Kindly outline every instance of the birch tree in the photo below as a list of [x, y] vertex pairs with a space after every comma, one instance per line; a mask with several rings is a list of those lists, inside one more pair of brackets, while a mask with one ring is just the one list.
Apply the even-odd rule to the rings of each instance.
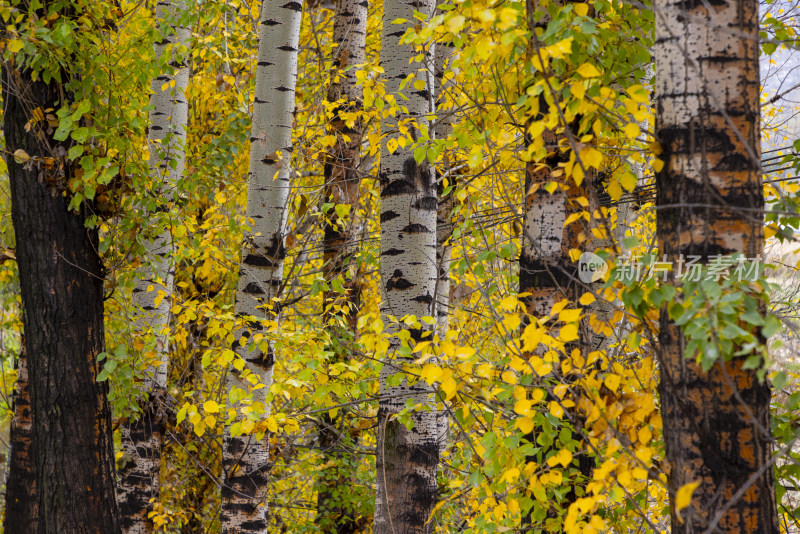
[[[399, 145], [397, 136], [406, 137], [400, 128], [409, 128], [412, 141], [418, 139], [421, 129], [427, 128], [426, 114], [432, 111], [433, 92], [432, 45], [425, 51], [422, 65], [411, 61], [416, 55], [414, 47], [399, 43], [408, 26], [408, 22], [393, 24], [395, 20], [413, 21], [415, 11], [429, 18], [435, 6], [434, 1], [416, 2], [390, 0], [384, 4], [380, 63], [386, 76], [385, 88], [387, 103], [406, 106], [392, 118], [384, 118], [381, 123], [382, 135], [389, 140], [381, 144], [380, 194], [381, 198], [381, 265], [382, 315], [391, 338], [381, 373], [378, 421], [375, 516], [373, 530], [375, 534], [431, 532], [431, 524], [428, 520], [436, 501], [436, 473], [438, 462], [437, 420], [432, 389], [421, 380], [411, 385], [404, 379], [400, 385], [390, 386], [388, 381], [414, 359], [399, 357], [402, 329], [418, 343], [431, 328], [418, 320], [433, 315], [437, 280], [436, 237], [437, 200], [435, 175], [432, 165], [424, 160], [418, 164], [410, 149]], [[419, 409], [409, 415], [414, 425], [409, 429], [395, 417], [410, 399]], [[411, 328], [392, 325], [391, 318], [401, 319], [412, 316], [416, 321]], [[407, 100], [398, 97], [403, 82]]]
[[[717, 254], [741, 253], [752, 259], [763, 254], [763, 197], [760, 165], [758, 3], [754, 0], [720, 0], [710, 3], [660, 0], [653, 3], [656, 16], [656, 134], [665, 166], [656, 174], [657, 200], [657, 233], [660, 252], [675, 266], [681, 257], [699, 256], [704, 263]], [[661, 314], [660, 347], [660, 391], [673, 533], [713, 532], [779, 532], [771, 460], [770, 409], [770, 384], [744, 363], [755, 348], [742, 355], [721, 355], [705, 373], [693, 353], [684, 358], [688, 338], [663, 310]], [[680, 511], [676, 496], [685, 493], [688, 484], [697, 484], [688, 507]], [[684, 294], [683, 300], [699, 297]]]
[[[121, 425], [123, 458], [119, 473], [118, 500], [123, 531], [132, 534], [152, 532], [152, 523], [147, 517], [151, 499], [157, 499], [163, 439], [163, 393], [166, 387], [169, 355], [167, 338], [174, 273], [171, 228], [167, 220], [161, 219], [158, 225], [158, 235], [145, 239], [145, 257], [133, 290], [134, 326], [137, 338], [150, 332], [156, 338], [151, 357], [157, 363], [148, 367], [142, 389], [146, 397], [140, 416]], [[188, 105], [185, 93], [188, 84], [190, 67], [183, 56], [191, 31], [179, 20], [183, 16], [187, 5], [181, 0], [160, 0], [156, 6], [157, 40], [155, 44], [156, 60], [167, 69], [152, 80], [151, 85], [148, 143], [150, 154], [149, 167], [155, 184], [154, 199], [145, 199], [141, 208], [146, 211], [149, 201], [154, 200], [158, 203], [174, 197], [178, 181], [182, 177], [185, 163], [185, 146]], [[169, 213], [169, 204], [156, 210]]]
[[[364, 126], [362, 118], [358, 118], [349, 126], [347, 116], [361, 110], [362, 90], [356, 79], [357, 66], [365, 64], [365, 46], [368, 5], [367, 0], [340, 0], [335, 7], [333, 38], [335, 45], [327, 101], [333, 104], [330, 132], [336, 139], [326, 157], [324, 170], [325, 184], [325, 204], [331, 206], [323, 223], [323, 274], [329, 288], [323, 295], [323, 319], [330, 331], [334, 363], [349, 362], [355, 341], [357, 316], [360, 304], [360, 280], [354, 260], [360, 228], [359, 214], [360, 154]], [[357, 522], [348, 495], [355, 476], [353, 464], [344, 452], [348, 418], [346, 408], [339, 408], [335, 417], [326, 413], [321, 416], [319, 442], [326, 467], [320, 475], [320, 487], [317, 500], [318, 522], [322, 532], [351, 533], [357, 531]], [[339, 284], [343, 291], [333, 289]]]
[[[299, 33], [302, 15], [302, 4], [292, 1], [268, 1], [263, 4], [259, 21], [259, 38], [254, 95], [246, 217], [251, 226], [244, 239], [235, 307], [237, 318], [244, 321], [244, 327], [235, 334], [234, 350], [244, 364], [242, 373], [229, 369], [227, 384], [230, 407], [239, 410], [233, 423], [225, 429], [223, 460], [225, 483], [222, 492], [222, 533], [265, 532], [267, 527], [268, 447], [266, 440], [256, 440], [251, 423], [240, 409], [248, 407], [231, 399], [240, 397], [237, 391], [249, 391], [253, 397], [250, 408], [267, 412], [265, 396], [271, 384], [274, 360], [272, 349], [263, 338], [265, 332], [263, 321], [266, 311], [276, 316], [280, 309], [272, 305], [282, 281], [285, 252], [284, 241], [290, 185], [292, 138]], [[255, 384], [247, 379], [247, 375], [256, 378]], [[264, 385], [259, 389], [253, 390], [253, 385]]]
[[[435, 291], [435, 312], [437, 333], [440, 339], [444, 339], [449, 329], [451, 310], [450, 296], [451, 290], [451, 280], [450, 271], [452, 260], [452, 246], [450, 241], [455, 225], [453, 214], [456, 204], [455, 190], [458, 180], [458, 164], [446, 151], [441, 172], [437, 172], [437, 203], [436, 238], [437, 244], [436, 255], [437, 281]], [[448, 73], [456, 48], [451, 39], [445, 39], [436, 44], [434, 52], [434, 90], [437, 116], [433, 128], [435, 140], [446, 141], [452, 131], [455, 111], [453, 90], [455, 85], [453, 78], [454, 73]], [[439, 450], [440, 456], [446, 448], [449, 435], [449, 422], [447, 409], [437, 411]], [[438, 0], [437, 6], [442, 4], [444, 0]]]

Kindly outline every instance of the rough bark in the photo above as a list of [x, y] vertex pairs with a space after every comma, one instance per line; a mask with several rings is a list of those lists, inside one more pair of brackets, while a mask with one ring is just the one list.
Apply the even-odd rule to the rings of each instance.
[[18, 534], [33, 534], [37, 532], [38, 524], [38, 506], [36, 489], [35, 454], [33, 439], [33, 416], [31, 408], [30, 391], [26, 357], [23, 340], [23, 348], [20, 353], [17, 364], [17, 378], [15, 387], [13, 408], [14, 412], [10, 430], [9, 475], [6, 484], [4, 532]]
[[[98, 253], [98, 228], [86, 228], [87, 205], [79, 212], [68, 210], [69, 196], [62, 194], [73, 173], [72, 163], [63, 156], [69, 148], [36, 125], [27, 132], [25, 128], [36, 108], [56, 109], [69, 102], [70, 96], [61, 84], [32, 80], [30, 71], [19, 68], [12, 59], [3, 63], [4, 132], [8, 154], [22, 149], [32, 159], [20, 164], [12, 157], [6, 158], [11, 187], [12, 215], [16, 239], [31, 401], [34, 416], [33, 433], [38, 501], [38, 531], [42, 533], [120, 532], [115, 490], [112, 429], [106, 382], [97, 383], [98, 367], [96, 356], [104, 350], [103, 297], [103, 269]], [[56, 163], [49, 166], [44, 158], [53, 158]], [[61, 15], [71, 16], [67, 7]], [[67, 79], [70, 73], [62, 72], [62, 79]]]
[[[345, 362], [350, 359], [356, 334], [356, 323], [360, 300], [360, 285], [358, 269], [353, 260], [360, 228], [359, 213], [360, 153], [364, 124], [359, 119], [349, 127], [341, 114], [360, 110], [363, 91], [356, 78], [357, 65], [365, 63], [365, 47], [368, 4], [367, 0], [341, 0], [336, 4], [332, 42], [339, 44], [335, 49], [327, 98], [328, 102], [340, 102], [332, 111], [329, 133], [337, 138], [325, 159], [325, 202], [334, 206], [348, 206], [349, 212], [341, 218], [335, 208], [330, 209], [323, 223], [323, 275], [330, 288], [323, 293], [323, 319], [330, 332], [335, 362]], [[325, 467], [320, 474], [317, 504], [317, 523], [321, 532], [343, 534], [355, 533], [358, 527], [350, 493], [355, 480], [355, 462], [345, 450], [349, 437], [347, 430], [349, 418], [346, 408], [340, 408], [334, 417], [326, 414], [322, 417], [319, 432], [319, 442]], [[345, 293], [336, 292], [331, 285], [338, 277]]]
[[[436, 501], [436, 471], [438, 463], [437, 421], [433, 391], [423, 380], [410, 385], [405, 379], [400, 385], [389, 387], [386, 380], [414, 361], [396, 356], [401, 340], [393, 335], [381, 372], [376, 469], [376, 495], [373, 533], [378, 534], [431, 533], [433, 524], [428, 521]], [[390, 323], [391, 316], [399, 319], [411, 315], [419, 318], [433, 315], [437, 280], [436, 251], [437, 197], [435, 175], [432, 165], [425, 161], [418, 164], [408, 148], [399, 148], [392, 154], [384, 142], [381, 147], [380, 191], [381, 201], [381, 281], [383, 297], [381, 311], [389, 334], [397, 334], [397, 328]], [[383, 135], [390, 138], [398, 136], [397, 122], [404, 119], [414, 119], [419, 126], [424, 123], [426, 113], [432, 112], [433, 86], [432, 44], [422, 64], [409, 62], [416, 54], [412, 46], [398, 44], [409, 23], [391, 24], [398, 18], [413, 22], [415, 10], [430, 17], [435, 6], [433, 1], [406, 3], [399, 0], [389, 0], [384, 5], [381, 63], [386, 77], [386, 95], [397, 95], [401, 81], [413, 74], [426, 85], [418, 90], [409, 82], [405, 89], [406, 100], [396, 98], [408, 108], [408, 113], [399, 112], [394, 118], [383, 118], [381, 126]], [[414, 426], [409, 430], [394, 417], [404, 406], [409, 398], [420, 408], [410, 416]], [[409, 330], [411, 337], [419, 342], [429, 326]], [[417, 126], [411, 126], [413, 138], [417, 137]]]
[[[246, 215], [252, 226], [245, 236], [235, 307], [236, 316], [245, 321], [244, 327], [236, 333], [233, 349], [244, 360], [246, 370], [254, 374], [265, 387], [251, 392], [253, 404], [261, 406], [268, 413], [264, 398], [271, 383], [274, 359], [271, 347], [264, 351], [252, 339], [264, 329], [260, 318], [265, 318], [265, 308], [277, 294], [282, 280], [285, 253], [284, 240], [290, 179], [291, 137], [295, 104], [298, 47], [302, 10], [302, 4], [294, 1], [268, 1], [263, 4], [259, 24], [259, 41], [255, 83]], [[232, 435], [231, 428], [226, 426], [223, 451], [224, 486], [222, 490], [222, 533], [240, 533], [263, 532], [267, 529], [268, 449], [266, 438], [258, 442], [253, 435]], [[235, 388], [252, 391], [252, 386], [236, 371], [229, 369], [227, 387], [229, 393]], [[242, 422], [242, 415], [238, 412], [235, 422]], [[273, 307], [270, 314], [278, 315], [279, 309]]]
[[[154, 338], [154, 343], [144, 343], [160, 364], [147, 368], [142, 390], [145, 396], [141, 414], [121, 425], [123, 458], [119, 473], [118, 499], [122, 530], [128, 534], [145, 534], [153, 531], [153, 523], [147, 518], [152, 498], [157, 500], [164, 425], [161, 393], [166, 387], [169, 355], [167, 338], [174, 274], [171, 226], [159, 223], [160, 234], [146, 237], [144, 263], [139, 272], [132, 296], [134, 307], [134, 328], [138, 339]], [[149, 144], [150, 156], [149, 165], [155, 184], [152, 195], [167, 203], [184, 171], [186, 130], [188, 115], [188, 104], [184, 94], [189, 80], [189, 66], [178, 49], [188, 42], [190, 30], [178, 22], [186, 6], [179, 0], [161, 0], [156, 5], [158, 40], [155, 44], [156, 60], [163, 60], [163, 54], [169, 54], [168, 70], [151, 81]], [[170, 206], [164, 205], [161, 211], [168, 211]]]
[[[657, 175], [657, 233], [660, 252], [674, 263], [680, 255], [700, 255], [706, 262], [711, 255], [739, 252], [751, 258], [763, 253], [763, 198], [760, 165], [759, 102], [758, 2], [754, 0], [714, 0], [710, 2], [683, 0], [657, 0], [654, 6], [656, 13], [656, 132], [665, 165]], [[719, 514], [716, 532], [734, 533], [745, 532], [778, 533], [771, 452], [770, 419], [770, 384], [757, 380], [756, 371], [743, 369], [744, 356], [718, 362], [705, 374], [693, 358], [684, 358], [685, 337], [663, 310], [661, 318], [660, 347], [660, 393], [666, 450], [666, 468], [672, 503], [672, 531], [676, 533], [703, 533]], [[674, 505], [675, 492], [685, 484], [699, 481], [690, 505], [678, 514]], [[734, 503], [729, 502], [738, 491], [744, 492]]]

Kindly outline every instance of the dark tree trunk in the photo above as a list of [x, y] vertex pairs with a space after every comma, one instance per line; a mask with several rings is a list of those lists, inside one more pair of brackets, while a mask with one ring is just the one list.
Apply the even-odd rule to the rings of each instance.
[[[71, 163], [64, 156], [68, 147], [35, 125], [25, 131], [34, 109], [60, 108], [68, 95], [63, 85], [32, 80], [30, 71], [17, 68], [12, 59], [3, 64], [4, 130], [8, 153], [13, 154], [21, 148], [30, 159], [19, 164], [14, 157], [7, 157], [20, 279], [32, 411], [34, 415], [33, 438], [35, 445], [36, 487], [38, 495], [38, 533], [94, 533], [113, 534], [119, 532], [115, 490], [112, 430], [106, 383], [97, 383], [98, 365], [96, 358], [104, 349], [103, 300], [103, 273], [98, 251], [98, 231], [86, 227], [86, 214], [68, 211], [69, 195], [63, 194], [72, 175]], [[19, 525], [13, 525], [8, 533], [22, 532]], [[54, 158], [50, 166], [44, 158]]]
[[5, 533], [26, 534], [34, 534], [37, 530], [37, 511], [35, 469], [35, 454], [32, 437], [33, 426], [26, 354], [23, 346], [18, 360], [17, 371], [17, 378], [14, 396], [14, 414], [10, 430], [9, 476], [6, 485], [6, 493], [4, 527]]

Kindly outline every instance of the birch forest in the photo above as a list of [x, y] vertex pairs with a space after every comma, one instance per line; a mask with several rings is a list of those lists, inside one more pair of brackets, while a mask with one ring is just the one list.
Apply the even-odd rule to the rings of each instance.
[[563, 533], [800, 534], [800, 3], [790, 0], [0, 0], [0, 534], [438, 534]]

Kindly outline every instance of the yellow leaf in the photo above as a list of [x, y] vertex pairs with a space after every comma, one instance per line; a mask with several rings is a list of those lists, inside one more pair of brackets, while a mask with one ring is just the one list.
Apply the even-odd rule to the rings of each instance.
[[600, 71], [595, 67], [589, 63], [585, 63], [577, 69], [578, 74], [585, 78], [597, 77], [601, 75]]
[[208, 400], [203, 404], [203, 408], [205, 412], [210, 413], [218, 413], [220, 410], [219, 405], [213, 400]]
[[581, 218], [582, 213], [573, 213], [568, 216], [566, 220], [565, 219], [564, 227], [566, 227], [571, 224], [577, 220]]
[[21, 40], [17, 39], [11, 39], [7, 44], [7, 49], [13, 53], [17, 53], [18, 52], [23, 48], [24, 44]]
[[574, 9], [575, 13], [579, 16], [586, 16], [588, 13], [588, 5], [586, 4], [575, 4]]
[[561, 328], [559, 337], [562, 342], [568, 342], [576, 340], [579, 338], [578, 334], [578, 330], [576, 326], [572, 324], [570, 324]]
[[519, 315], [515, 314], [506, 314], [504, 320], [503, 318], [503, 323], [507, 330], [511, 331], [515, 331], [520, 326], [521, 322]]
[[589, 292], [585, 293], [580, 297], [579, 302], [582, 305], [587, 306], [591, 304], [596, 300], [593, 294]]
[[572, 83], [571, 87], [571, 91], [574, 97], [579, 100], [583, 100], [585, 93], [585, 89], [584, 82], [579, 82]]
[[525, 434], [529, 434], [534, 429], [534, 423], [532, 419], [527, 417], [521, 417], [517, 419], [516, 424], [517, 428]]
[[549, 404], [549, 413], [556, 417], [560, 419], [564, 413], [563, 409], [556, 401], [551, 401]]
[[508, 482], [512, 483], [520, 476], [520, 472], [518, 468], [514, 467], [504, 473], [501, 478], [501, 482]]
[[632, 121], [625, 126], [624, 130], [626, 137], [632, 140], [637, 138], [641, 132], [640, 126]]
[[425, 365], [420, 373], [421, 378], [429, 384], [431, 384], [439, 379], [442, 375], [442, 369], [435, 365], [430, 363]]
[[596, 137], [601, 137], [602, 133], [602, 125], [601, 120], [597, 119], [593, 122], [592, 126], [592, 130]]
[[446, 400], [449, 400], [454, 397], [457, 390], [457, 386], [456, 381], [451, 377], [453, 376], [449, 376], [442, 382], [441, 387], [442, 391], [446, 394]]
[[637, 184], [637, 178], [634, 174], [629, 172], [626, 172], [621, 175], [620, 182], [621, 184], [627, 191], [632, 192], [635, 188]]
[[466, 20], [464, 16], [460, 15], [454, 15], [453, 17], [449, 18], [445, 24], [447, 30], [451, 33], [457, 33], [463, 26]]
[[507, 311], [511, 311], [515, 309], [517, 305], [517, 299], [515, 295], [509, 295], [501, 300], [500, 304], [500, 308]]
[[611, 180], [608, 186], [607, 191], [612, 200], [615, 201], [619, 200], [621, 198], [623, 191], [618, 181], [616, 180]]
[[612, 392], [616, 392], [618, 390], [621, 380], [620, 376], [615, 374], [610, 374], [604, 378], [604, 383]]
[[515, 412], [520, 415], [527, 416], [530, 412], [532, 404], [529, 400], [524, 399], [516, 402], [514, 408]]
[[241, 424], [241, 429], [243, 433], [251, 433], [255, 426], [254, 422], [249, 419], [245, 419]]
[[270, 432], [275, 433], [278, 431], [278, 426], [276, 421], [274, 417], [273, 416], [269, 416], [266, 420], [266, 424], [267, 428]]
[[580, 156], [581, 160], [585, 165], [593, 167], [599, 169], [602, 163], [603, 158], [602, 153], [598, 150], [592, 147], [584, 147], [580, 152]]
[[680, 512], [687, 507], [688, 507], [691, 502], [693, 492], [699, 485], [699, 481], [694, 482], [683, 485], [676, 493], [675, 500], [676, 515], [681, 523], [683, 522]]
[[657, 173], [661, 172], [664, 166], [664, 161], [660, 159], [655, 159], [653, 163], [653, 170]]
[[558, 319], [566, 323], [570, 323], [577, 322], [580, 318], [582, 313], [582, 309], [565, 309], [558, 314]]
[[626, 91], [636, 103], [643, 103], [647, 102], [648, 98], [648, 92], [643, 86], [639, 85], [635, 85], [626, 89]]

